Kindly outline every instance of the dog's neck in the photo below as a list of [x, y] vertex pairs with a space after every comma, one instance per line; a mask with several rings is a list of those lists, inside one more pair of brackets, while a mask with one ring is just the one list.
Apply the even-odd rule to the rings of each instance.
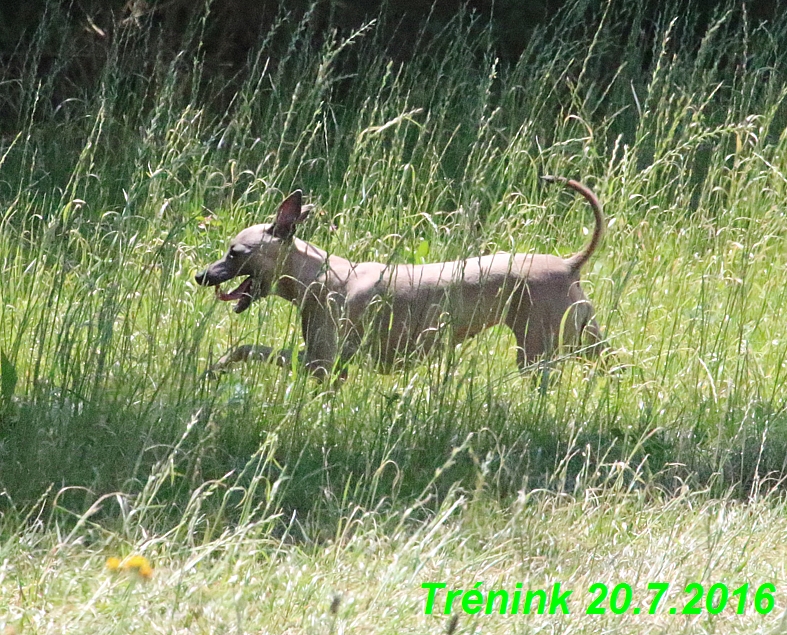
[[282, 268], [283, 274], [279, 279], [276, 288], [276, 294], [285, 299], [296, 304], [302, 304], [307, 288], [320, 281], [330, 285], [330, 279], [337, 275], [344, 277], [342, 273], [350, 270], [353, 266], [348, 260], [328, 253], [316, 246], [297, 238], [293, 238], [291, 247], [285, 258]]

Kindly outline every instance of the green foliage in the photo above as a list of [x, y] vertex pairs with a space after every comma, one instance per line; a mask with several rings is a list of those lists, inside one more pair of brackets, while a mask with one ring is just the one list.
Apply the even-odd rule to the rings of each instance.
[[[787, 438], [784, 410], [785, 218], [784, 47], [787, 21], [752, 29], [742, 8], [718, 14], [695, 51], [686, 35], [696, 26], [693, 13], [665, 13], [649, 40], [637, 28], [625, 33], [611, 8], [596, 14], [578, 1], [532, 39], [517, 65], [503, 65], [492, 55], [491, 34], [463, 16], [414, 48], [406, 65], [379, 54], [382, 36], [375, 23], [315, 45], [308, 16], [296, 26], [282, 17], [248, 57], [250, 73], [221, 109], [200, 95], [227, 96], [227, 87], [204, 73], [199, 24], [194, 27], [195, 54], [168, 58], [142, 28], [119, 28], [108, 45], [108, 62], [94, 88], [59, 102], [55, 81], [77, 54], [51, 21], [28, 52], [30, 69], [38, 67], [44, 39], [63, 43], [47, 81], [15, 84], [14, 95], [25, 115], [16, 135], [0, 139], [0, 349], [4, 419], [0, 428], [0, 487], [7, 505], [25, 510], [38, 500], [82, 513], [115, 492], [163, 512], [145, 518], [153, 526], [170, 527], [199, 501], [206, 523], [232, 522], [264, 502], [317, 519], [340, 517], [356, 504], [370, 510], [448, 494], [456, 485], [506, 499], [525, 486], [577, 492], [619, 464], [642, 465], [642, 476], [667, 488], [700, 483], [745, 495], [770, 474], [781, 474]], [[590, 220], [583, 202], [537, 184], [543, 172], [578, 177], [594, 187], [605, 204], [610, 230], [584, 276], [586, 286], [617, 354], [610, 370], [563, 359], [547, 373], [518, 377], [511, 336], [496, 328], [466, 345], [382, 378], [360, 357], [341, 393], [324, 392], [299, 370], [250, 365], [212, 383], [202, 376], [207, 366], [232, 345], [244, 342], [299, 346], [294, 309], [273, 298], [236, 317], [193, 282], [193, 273], [220, 254], [235, 231], [268, 217], [284, 194], [299, 186], [317, 206], [302, 237], [351, 259], [402, 263], [454, 259], [500, 249], [568, 254], [583, 245]], [[645, 2], [625, 2], [626, 20], [645, 22]], [[284, 33], [289, 37], [286, 53], [271, 61]], [[271, 494], [254, 484], [279, 483]], [[228, 494], [201, 497], [213, 486]], [[103, 506], [108, 518], [123, 512]]]
[[5, 408], [9, 406], [18, 380], [18, 376], [15, 368], [12, 362], [7, 356], [4, 351], [0, 351], [0, 395], [2, 398], [2, 406]]

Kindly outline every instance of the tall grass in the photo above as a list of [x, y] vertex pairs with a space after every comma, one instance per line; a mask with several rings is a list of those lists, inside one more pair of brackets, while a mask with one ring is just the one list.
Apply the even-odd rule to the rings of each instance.
[[[644, 2], [611, 2], [599, 13], [579, 0], [534, 38], [518, 64], [506, 68], [493, 57], [490, 37], [463, 14], [438, 38], [423, 41], [406, 64], [384, 57], [377, 24], [314, 45], [308, 19], [293, 29], [284, 16], [249, 58], [249, 76], [220, 109], [202, 95], [228, 94], [202, 73], [197, 24], [192, 55], [167, 56], [157, 43], [131, 26], [116, 33], [99, 85], [79, 98], [60, 102], [48, 82], [35, 80], [40, 48], [30, 48], [28, 78], [14, 89], [20, 108], [19, 134], [0, 144], [0, 312], [3, 388], [0, 418], [0, 486], [6, 506], [25, 511], [41, 497], [80, 514], [112, 492], [184, 513], [211, 484], [237, 494], [207, 497], [214, 515], [238, 519], [238, 504], [257, 506], [275, 494], [276, 504], [314, 519], [339, 517], [352, 507], [404, 506], [427, 491], [442, 498], [457, 483], [505, 497], [525, 486], [577, 491], [615, 461], [630, 462], [667, 489], [689, 481], [745, 495], [785, 468], [784, 368], [785, 219], [784, 48], [786, 21], [755, 27], [738, 7], [719, 13], [696, 50], [690, 44], [692, 13], [666, 12], [657, 24], [643, 25]], [[430, 361], [381, 378], [361, 356], [340, 394], [324, 392], [299, 371], [252, 365], [212, 383], [201, 378], [208, 365], [232, 345], [244, 342], [299, 346], [296, 310], [275, 298], [238, 317], [193, 282], [193, 273], [217, 256], [240, 228], [267, 219], [284, 194], [300, 186], [318, 210], [301, 235], [331, 252], [356, 260], [411, 262], [445, 260], [499, 249], [569, 254], [585, 243], [590, 220], [583, 202], [537, 185], [542, 172], [581, 178], [597, 190], [609, 218], [609, 231], [583, 280], [616, 353], [613, 371], [567, 360], [546, 377], [517, 375], [511, 335], [496, 328], [456, 351], [446, 349]], [[54, 17], [37, 37], [63, 41], [59, 71], [72, 55]], [[268, 57], [284, 26], [293, 37], [283, 57]], [[276, 492], [250, 491], [263, 477]]]
[[[262, 515], [205, 532], [188, 524], [200, 515], [190, 508], [173, 530], [162, 535], [135, 535], [124, 530], [140, 526], [130, 507], [125, 526], [112, 527], [86, 519], [71, 533], [42, 532], [34, 514], [25, 527], [14, 526], [16, 539], [3, 542], [2, 581], [7, 600], [0, 622], [8, 633], [54, 633], [61, 632], [108, 633], [157, 630], [168, 632], [253, 632], [330, 633], [362, 630], [375, 633], [450, 633], [449, 621], [459, 619], [457, 632], [524, 633], [546, 628], [559, 633], [596, 633], [603, 629], [624, 633], [697, 633], [771, 633], [783, 623], [784, 546], [773, 538], [786, 532], [784, 503], [771, 496], [743, 505], [684, 488], [677, 496], [665, 496], [652, 488], [626, 484], [627, 476], [643, 476], [621, 465], [617, 471], [578, 498], [542, 492], [524, 493], [504, 509], [482, 496], [465, 497], [455, 488], [434, 508], [427, 522], [413, 523], [407, 515], [415, 506], [397, 514], [375, 513], [354, 506], [330, 533], [313, 533], [295, 518], [279, 520]], [[457, 602], [450, 617], [444, 614], [445, 592], [440, 594], [430, 615], [425, 615], [426, 582], [444, 582], [449, 589], [513, 590], [519, 582], [526, 589], [551, 589], [555, 584], [572, 593], [567, 604], [571, 614], [464, 614]], [[701, 601], [699, 615], [682, 615], [693, 594], [682, 589], [699, 582], [705, 591], [723, 585], [731, 591], [749, 584], [742, 612], [734, 595], [723, 605], [715, 593], [719, 614], [710, 615]], [[632, 605], [622, 614], [612, 613], [609, 597], [602, 604], [604, 615], [585, 614], [596, 594], [588, 589], [599, 582], [611, 590], [628, 583], [632, 590]], [[145, 576], [107, 569], [108, 556], [129, 563], [132, 555], [153, 567]], [[774, 584], [774, 603], [759, 614], [753, 601], [762, 584]], [[649, 583], [670, 584], [656, 614], [648, 613], [655, 594]], [[285, 527], [281, 532], [271, 531], [271, 525]]]

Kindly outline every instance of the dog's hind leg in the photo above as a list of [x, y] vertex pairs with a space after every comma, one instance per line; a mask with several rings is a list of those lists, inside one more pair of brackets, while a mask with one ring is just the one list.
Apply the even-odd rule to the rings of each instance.
[[595, 319], [591, 319], [584, 327], [581, 334], [581, 347], [580, 351], [583, 356], [588, 359], [592, 359], [597, 358], [603, 360], [610, 356], [610, 347], [599, 326]]
[[561, 342], [568, 351], [575, 353], [587, 359], [597, 358], [606, 348], [603, 335], [595, 318], [592, 305], [586, 298], [581, 297], [572, 303], [566, 310], [561, 321]]

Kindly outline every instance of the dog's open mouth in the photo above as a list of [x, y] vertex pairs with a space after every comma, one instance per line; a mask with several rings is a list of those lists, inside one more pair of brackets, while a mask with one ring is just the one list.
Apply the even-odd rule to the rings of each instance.
[[240, 313], [245, 310], [251, 305], [253, 298], [252, 292], [253, 278], [249, 276], [235, 289], [228, 293], [221, 292], [221, 284], [215, 285], [215, 294], [218, 299], [225, 302], [233, 301], [237, 301], [233, 309], [236, 313]]

